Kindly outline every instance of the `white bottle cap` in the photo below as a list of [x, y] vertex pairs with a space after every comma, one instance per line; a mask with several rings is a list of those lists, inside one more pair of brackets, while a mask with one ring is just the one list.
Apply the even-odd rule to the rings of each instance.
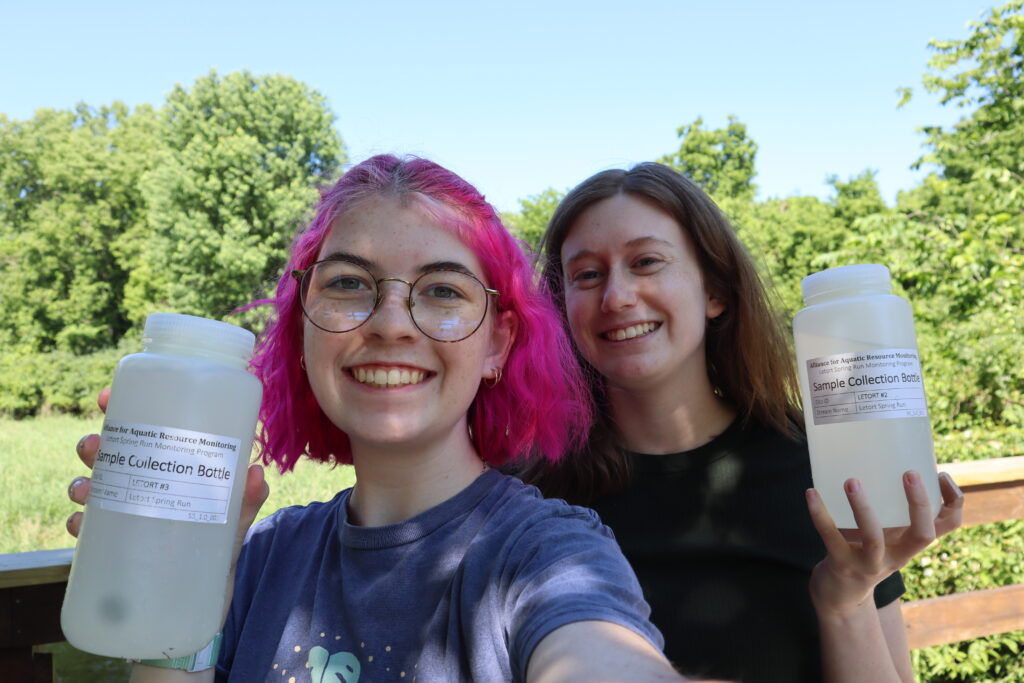
[[247, 360], [251, 357], [255, 342], [254, 333], [235, 325], [211, 319], [182, 314], [168, 313], [154, 313], [147, 317], [143, 333], [143, 346], [154, 342], [199, 348], [218, 353]]
[[805, 305], [812, 305], [840, 295], [847, 296], [874, 294], [888, 294], [892, 292], [890, 272], [886, 265], [874, 264], [857, 264], [833, 268], [811, 274], [802, 280], [801, 285]]

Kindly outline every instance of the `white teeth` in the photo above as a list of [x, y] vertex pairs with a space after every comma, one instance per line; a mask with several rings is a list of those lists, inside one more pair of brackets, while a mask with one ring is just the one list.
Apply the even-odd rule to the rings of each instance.
[[605, 334], [606, 338], [615, 341], [620, 341], [633, 338], [653, 332], [659, 325], [659, 323], [648, 322], [630, 326], [610, 331]]
[[421, 383], [425, 378], [427, 373], [420, 370], [414, 370], [393, 368], [388, 370], [380, 369], [367, 369], [360, 366], [352, 369], [352, 374], [356, 380], [362, 383], [381, 388], [402, 386]]

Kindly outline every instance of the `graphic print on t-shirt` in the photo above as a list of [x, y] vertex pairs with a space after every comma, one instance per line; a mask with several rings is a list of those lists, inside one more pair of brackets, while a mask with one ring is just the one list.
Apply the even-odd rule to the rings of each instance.
[[357, 657], [349, 652], [338, 652], [332, 655], [324, 648], [319, 646], [314, 646], [309, 652], [307, 664], [311, 671], [311, 679], [313, 683], [358, 683], [361, 670], [361, 666]]
[[[322, 645], [307, 646], [303, 663], [303, 645], [289, 646], [278, 651], [279, 659], [272, 664], [273, 673], [285, 683], [359, 683], [365, 670], [368, 680], [417, 681], [418, 664], [413, 664], [411, 668], [397, 661], [398, 653], [391, 645], [386, 645], [381, 649], [367, 646], [367, 642], [359, 642], [358, 653], [342, 649], [332, 652]], [[333, 636], [334, 647], [345, 647], [342, 636]], [[325, 644], [332, 640], [327, 633], [321, 632], [319, 636]], [[302, 674], [308, 672], [308, 679]]]

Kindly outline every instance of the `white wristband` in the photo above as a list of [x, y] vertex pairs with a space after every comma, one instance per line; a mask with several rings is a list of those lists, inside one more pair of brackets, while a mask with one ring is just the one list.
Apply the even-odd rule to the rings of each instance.
[[206, 670], [214, 666], [218, 658], [222, 637], [222, 633], [217, 633], [213, 640], [204, 648], [198, 652], [190, 655], [173, 658], [136, 660], [140, 663], [149, 666], [182, 670], [188, 672], [197, 672]]

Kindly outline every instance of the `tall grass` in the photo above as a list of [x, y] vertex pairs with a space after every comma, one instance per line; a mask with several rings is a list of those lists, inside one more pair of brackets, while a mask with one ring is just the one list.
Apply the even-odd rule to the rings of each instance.
[[[64, 416], [51, 416], [16, 421], [0, 417], [0, 484], [4, 488], [0, 500], [0, 553], [63, 548], [75, 545], [65, 528], [66, 517], [79, 508], [67, 498], [67, 486], [76, 476], [89, 475], [75, 453], [75, 444], [84, 434], [100, 432], [101, 419]], [[261, 518], [282, 507], [328, 499], [354, 482], [354, 473], [351, 467], [333, 468], [302, 460], [293, 472], [281, 477], [273, 468], [266, 468], [271, 495], [259, 513]]]

